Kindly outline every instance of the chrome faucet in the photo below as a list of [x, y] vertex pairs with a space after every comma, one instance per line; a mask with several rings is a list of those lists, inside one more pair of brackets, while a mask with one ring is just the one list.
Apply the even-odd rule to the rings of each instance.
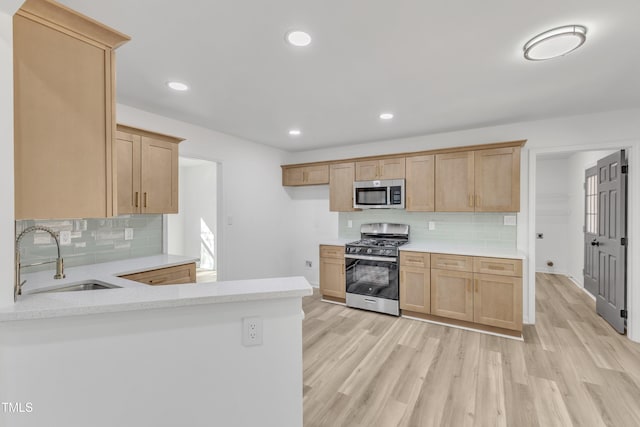
[[[21, 267], [26, 267], [47, 264], [55, 262], [56, 264], [56, 272], [53, 279], [60, 279], [65, 278], [63, 260], [61, 256], [58, 234], [48, 227], [40, 226], [32, 226], [23, 230], [16, 239], [15, 248], [15, 275], [14, 298], [14, 303], [17, 299], [17, 296], [22, 294], [22, 287], [27, 280], [21, 282], [20, 271], [21, 273]], [[57, 259], [54, 261], [39, 262], [22, 266], [20, 260], [20, 241], [25, 234], [36, 231], [44, 231], [50, 234], [54, 238], [57, 248]]]

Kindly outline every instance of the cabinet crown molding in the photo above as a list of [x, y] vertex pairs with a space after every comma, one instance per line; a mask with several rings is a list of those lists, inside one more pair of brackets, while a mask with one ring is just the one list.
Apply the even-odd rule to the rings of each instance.
[[35, 19], [44, 24], [54, 27], [60, 27], [72, 32], [78, 34], [110, 48], [114, 49], [131, 40], [130, 37], [95, 20], [79, 13], [57, 2], [50, 0], [27, 0], [15, 14], [31, 19]]
[[484, 144], [442, 148], [421, 151], [396, 153], [390, 154], [369, 156], [350, 158], [313, 162], [281, 165], [281, 169], [286, 169], [296, 167], [319, 165], [328, 165], [340, 163], [390, 159], [396, 158], [411, 157], [425, 155], [452, 153], [464, 151], [472, 151], [490, 149], [516, 147], [522, 147], [526, 144], [527, 140], [519, 140]]

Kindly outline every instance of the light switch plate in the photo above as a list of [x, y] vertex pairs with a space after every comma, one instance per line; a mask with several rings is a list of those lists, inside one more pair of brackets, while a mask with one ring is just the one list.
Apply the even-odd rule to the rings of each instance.
[[352, 220], [348, 220], [347, 222], [347, 226], [348, 228], [352, 228], [353, 226], [353, 222]]
[[435, 230], [436, 226], [434, 221], [429, 221], [428, 224], [428, 229], [431, 231]]
[[124, 236], [124, 240], [133, 240], [134, 232], [133, 228], [125, 228]]
[[66, 246], [71, 244], [71, 232], [68, 230], [64, 230], [59, 232], [59, 241], [61, 246]]
[[504, 225], [509, 226], [516, 226], [517, 224], [517, 217], [514, 215], [506, 215], [508, 216], [504, 216]]

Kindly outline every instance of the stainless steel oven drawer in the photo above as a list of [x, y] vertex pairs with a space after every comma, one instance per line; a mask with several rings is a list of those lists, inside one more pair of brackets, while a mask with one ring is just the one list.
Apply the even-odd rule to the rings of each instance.
[[392, 300], [381, 298], [379, 298], [363, 295], [346, 293], [346, 306], [357, 308], [399, 316], [399, 302], [396, 300]]

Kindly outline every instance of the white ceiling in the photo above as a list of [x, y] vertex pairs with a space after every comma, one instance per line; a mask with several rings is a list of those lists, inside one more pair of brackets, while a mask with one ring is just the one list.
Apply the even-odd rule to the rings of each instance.
[[[640, 0], [539, 0], [532, 2], [505, 0], [350, 0], [252, 0], [112, 0], [106, 1], [60, 0], [67, 5], [131, 36], [133, 40], [117, 50], [118, 82], [118, 102], [280, 148], [293, 151], [502, 124], [512, 122], [635, 107], [640, 106], [640, 57], [637, 44], [640, 40]], [[523, 60], [521, 46], [539, 32], [564, 24], [580, 24], [588, 26], [587, 42], [580, 50], [558, 60], [533, 62]], [[295, 48], [284, 43], [284, 33], [292, 28], [309, 31], [314, 41], [307, 49]], [[193, 88], [185, 93], [170, 92], [164, 84], [171, 79], [185, 81]], [[394, 111], [395, 119], [384, 123], [377, 117], [381, 111]], [[295, 127], [304, 132], [300, 137], [289, 137], [288, 130]]]

